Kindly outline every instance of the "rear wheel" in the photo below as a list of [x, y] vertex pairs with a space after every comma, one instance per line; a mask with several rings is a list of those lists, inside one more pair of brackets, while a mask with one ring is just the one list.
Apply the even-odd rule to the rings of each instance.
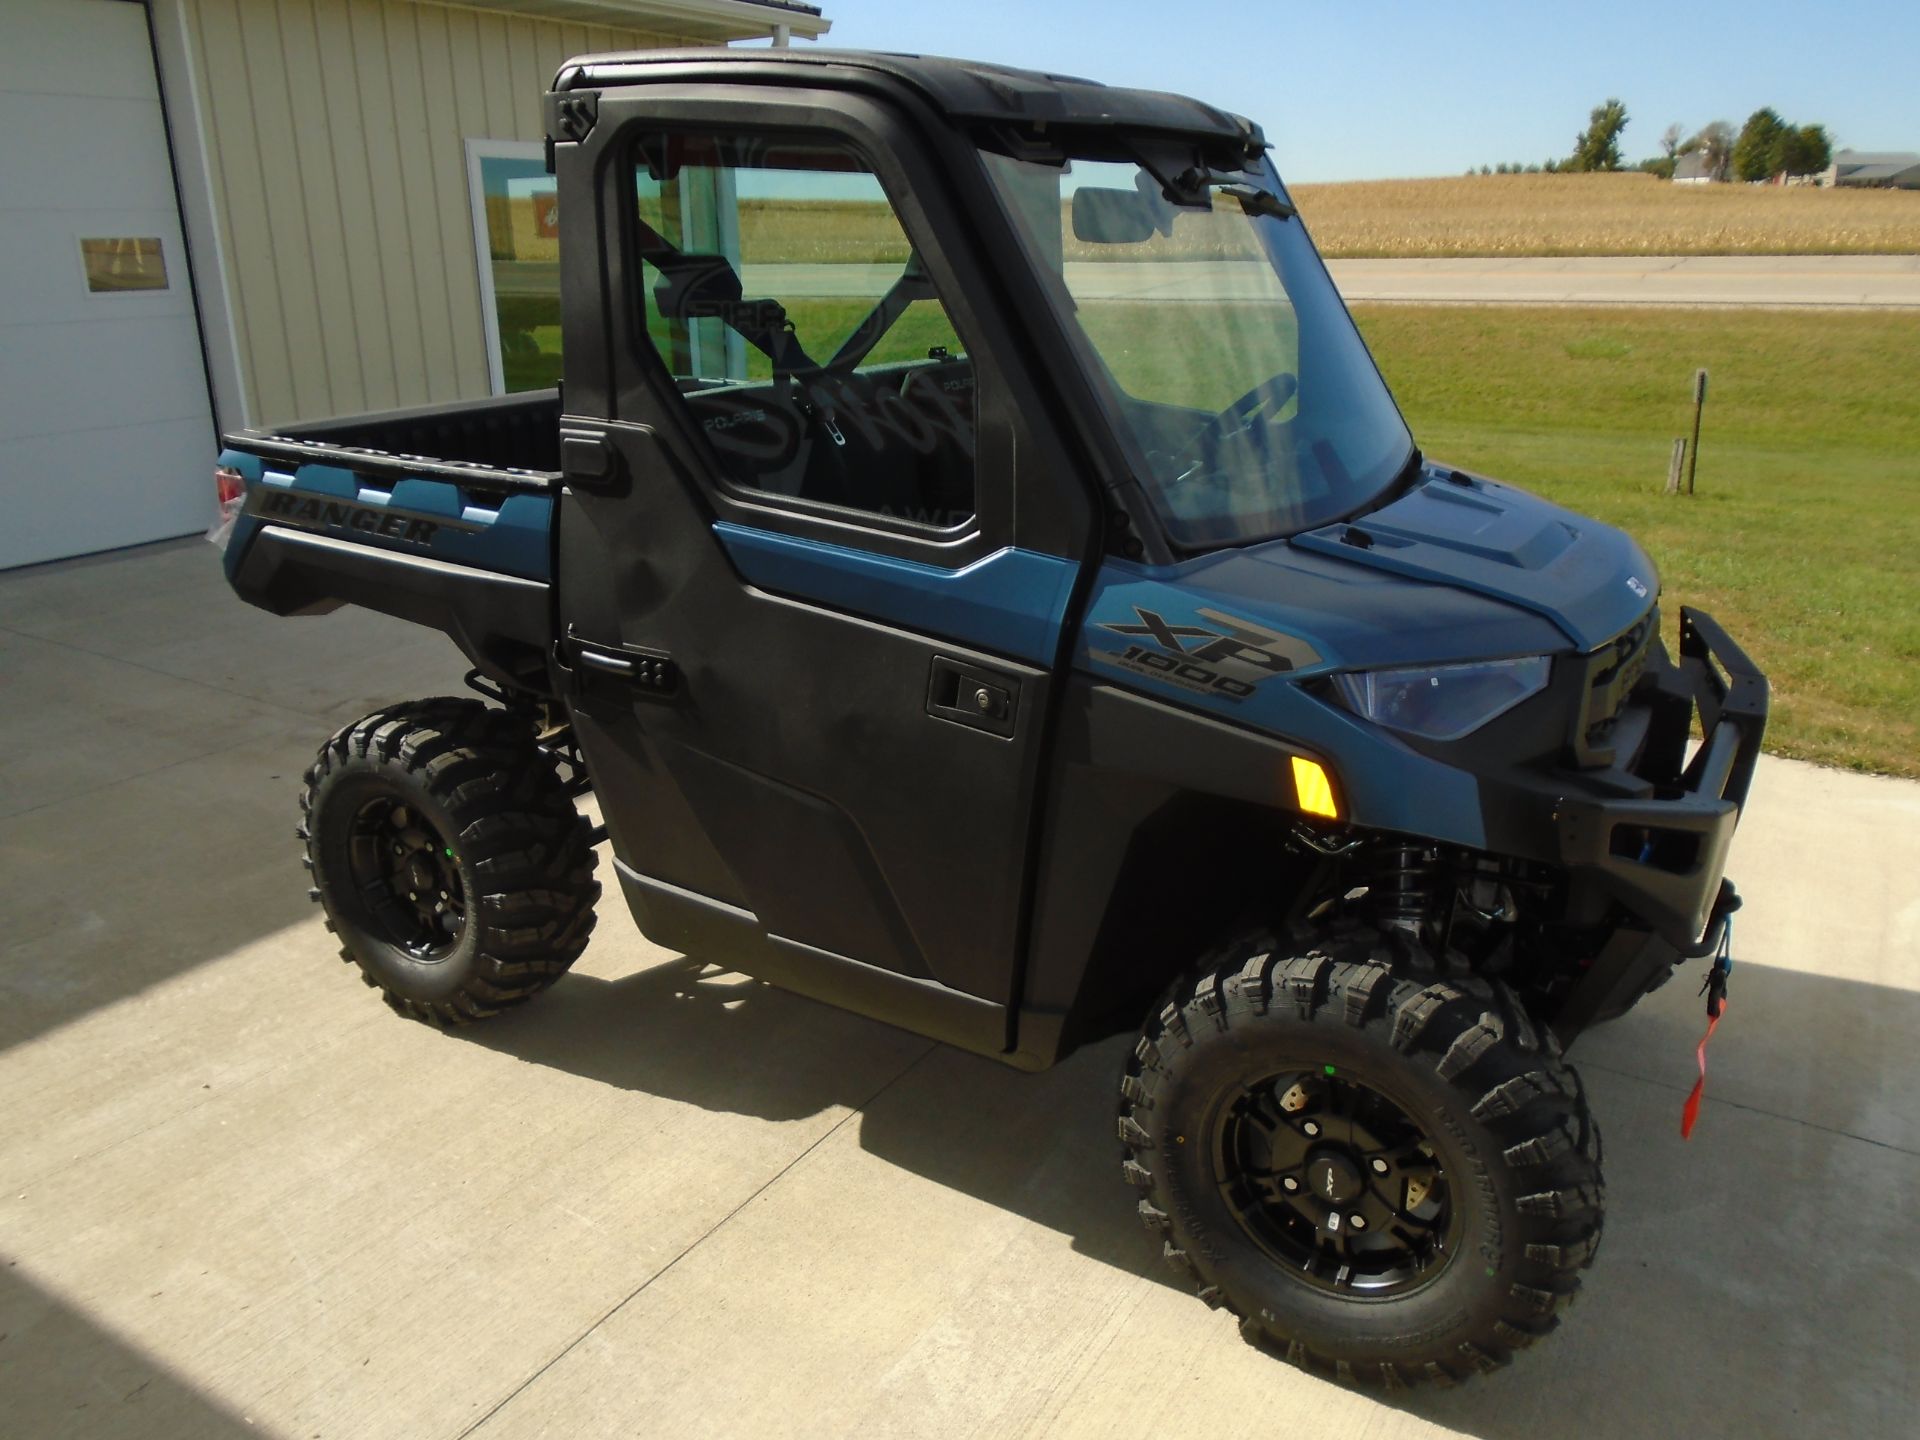
[[588, 942], [598, 890], [590, 831], [526, 719], [471, 700], [439, 699], [384, 709], [340, 730], [324, 745], [304, 778], [302, 837], [315, 898], [343, 943], [342, 953], [398, 1012], [424, 1020], [460, 1024], [524, 1002], [566, 972]]
[[1359, 936], [1291, 956], [1252, 936], [1179, 985], [1146, 1026], [1122, 1077], [1119, 1128], [1127, 1180], [1144, 1191], [1138, 1209], [1174, 1267], [1194, 1279], [1204, 1300], [1235, 1312], [1248, 1339], [1339, 1380], [1392, 1387], [1424, 1379], [1445, 1384], [1500, 1366], [1555, 1327], [1600, 1239], [1602, 1194], [1598, 1139], [1577, 1077], [1506, 989], [1488, 980], [1419, 978], [1396, 974], [1384, 949]]

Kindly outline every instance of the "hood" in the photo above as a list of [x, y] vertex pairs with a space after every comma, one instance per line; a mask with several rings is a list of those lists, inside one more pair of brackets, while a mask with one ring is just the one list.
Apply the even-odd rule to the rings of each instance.
[[1632, 625], [1648, 609], [1658, 588], [1656, 573], [1644, 552], [1623, 532], [1511, 487], [1446, 469], [1428, 468], [1423, 481], [1394, 502], [1361, 517], [1294, 537], [1289, 543], [1298, 549], [1421, 581], [1442, 584], [1509, 603], [1546, 618], [1582, 652], [1596, 648]]

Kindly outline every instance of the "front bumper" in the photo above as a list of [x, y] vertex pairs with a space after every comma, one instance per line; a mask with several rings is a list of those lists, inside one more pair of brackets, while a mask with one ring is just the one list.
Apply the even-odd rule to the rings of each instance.
[[[1737, 902], [1723, 878], [1726, 857], [1754, 773], [1770, 703], [1767, 679], [1709, 615], [1682, 608], [1678, 663], [1648, 671], [1620, 722], [1620, 749], [1639, 794], [1610, 798], [1570, 793], [1559, 796], [1553, 808], [1559, 857], [1573, 879], [1588, 881], [1639, 918], [1654, 935], [1683, 955], [1703, 953], [1716, 945], [1726, 916]], [[1696, 717], [1702, 741], [1689, 760], [1685, 754]]]

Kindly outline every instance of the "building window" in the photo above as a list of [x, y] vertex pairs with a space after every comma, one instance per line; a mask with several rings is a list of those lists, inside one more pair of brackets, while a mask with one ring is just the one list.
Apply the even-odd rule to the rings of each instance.
[[543, 146], [537, 142], [467, 141], [467, 160], [492, 391], [497, 394], [553, 387], [562, 376], [557, 195], [554, 178], [546, 173]]
[[90, 293], [104, 294], [138, 291], [165, 291], [169, 283], [161, 239], [157, 237], [82, 237], [79, 244], [87, 288]]

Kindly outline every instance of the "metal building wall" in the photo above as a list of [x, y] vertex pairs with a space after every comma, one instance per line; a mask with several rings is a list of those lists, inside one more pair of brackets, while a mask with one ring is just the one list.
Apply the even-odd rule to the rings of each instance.
[[[540, 98], [560, 62], [572, 54], [690, 43], [674, 36], [522, 19], [412, 0], [157, 0], [164, 62], [171, 37], [190, 75], [192, 94], [169, 90], [179, 152], [183, 132], [197, 139], [198, 155], [182, 157], [182, 171], [203, 170], [217, 255], [196, 254], [196, 269], [225, 275], [225, 308], [202, 306], [211, 328], [229, 327], [238, 364], [219, 395], [222, 425], [264, 424], [485, 395], [489, 384], [464, 147], [466, 139], [540, 140]], [[197, 124], [182, 126], [182, 107], [193, 107]]]

